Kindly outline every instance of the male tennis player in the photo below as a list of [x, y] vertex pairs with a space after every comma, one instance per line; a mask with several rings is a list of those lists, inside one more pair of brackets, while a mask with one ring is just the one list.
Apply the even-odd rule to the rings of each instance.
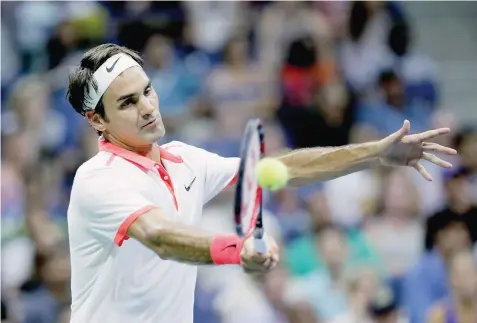
[[[77, 171], [72, 189], [68, 217], [72, 272], [72, 322], [85, 323], [192, 323], [193, 301], [198, 264], [239, 265], [250, 271], [266, 272], [274, 267], [278, 260], [278, 248], [272, 239], [268, 237], [269, 251], [265, 254], [257, 254], [250, 239], [244, 241], [235, 235], [214, 235], [196, 228], [201, 216], [203, 205], [233, 181], [239, 162], [237, 158], [225, 158], [177, 141], [161, 146], [155, 144], [165, 133], [159, 109], [158, 96], [142, 68], [143, 62], [135, 52], [112, 44], [105, 44], [92, 49], [85, 54], [79, 66], [70, 73], [68, 99], [75, 110], [84, 116], [100, 136], [98, 154], [83, 164]], [[288, 166], [292, 185], [298, 185], [335, 178], [373, 165], [408, 165], [417, 169], [426, 179], [431, 180], [430, 176], [419, 162], [421, 158], [444, 167], [452, 166], [428, 152], [456, 153], [453, 149], [422, 141], [449, 132], [449, 129], [439, 129], [413, 135], [407, 135], [410, 125], [406, 120], [401, 130], [379, 141], [334, 148], [314, 148], [293, 151], [279, 158]]]

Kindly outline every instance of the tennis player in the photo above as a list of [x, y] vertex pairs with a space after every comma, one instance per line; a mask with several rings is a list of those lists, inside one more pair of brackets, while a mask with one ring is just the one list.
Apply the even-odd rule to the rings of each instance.
[[[160, 146], [156, 142], [166, 133], [160, 113], [158, 96], [142, 67], [144, 62], [134, 51], [112, 44], [104, 44], [89, 50], [82, 59], [79, 66], [70, 73], [68, 99], [75, 110], [84, 116], [99, 135], [99, 153], [86, 162], [77, 170], [71, 194], [68, 217], [72, 275], [72, 323], [192, 323], [194, 291], [198, 265], [241, 265], [248, 271], [267, 272], [278, 263], [278, 248], [272, 238], [268, 237], [269, 251], [265, 254], [255, 253], [251, 239], [244, 240], [234, 235], [214, 235], [197, 228], [202, 212], [203, 205], [233, 182], [239, 163], [238, 158], [224, 158], [181, 142], [173, 142]], [[313, 148], [294, 151], [279, 157], [289, 168], [291, 185], [301, 185], [335, 178], [369, 167], [380, 165], [412, 166], [430, 181], [430, 175], [418, 161], [424, 159], [443, 167], [452, 167], [449, 163], [438, 158], [430, 152], [455, 154], [455, 150], [423, 141], [450, 131], [447, 127], [409, 136], [410, 123], [405, 121], [403, 127], [395, 133], [379, 141], [341, 147]]]

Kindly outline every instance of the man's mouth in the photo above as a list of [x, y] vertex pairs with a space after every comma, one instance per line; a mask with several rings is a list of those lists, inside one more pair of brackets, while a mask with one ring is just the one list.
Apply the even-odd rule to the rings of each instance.
[[149, 126], [151, 126], [155, 124], [159, 118], [160, 117], [156, 117], [149, 122], [141, 127], [141, 128], [145, 128]]

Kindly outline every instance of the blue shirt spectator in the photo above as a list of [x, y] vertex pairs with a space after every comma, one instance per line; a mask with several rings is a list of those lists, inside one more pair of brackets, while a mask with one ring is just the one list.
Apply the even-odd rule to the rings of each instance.
[[430, 116], [432, 112], [430, 105], [425, 104], [419, 100], [408, 100], [405, 91], [405, 86], [398, 76], [392, 71], [383, 71], [380, 77], [379, 88], [382, 98], [374, 98], [362, 102], [358, 109], [356, 118], [358, 123], [369, 125], [375, 129], [380, 136], [387, 135], [399, 129], [402, 125], [404, 120], [407, 119], [411, 121], [413, 132], [424, 131], [429, 128]]
[[432, 251], [424, 255], [418, 263], [405, 277], [403, 283], [402, 297], [404, 305], [407, 310], [410, 317], [410, 323], [420, 323], [426, 321], [427, 313], [432, 304], [438, 300], [449, 296], [449, 289], [444, 261], [438, 252]]
[[161, 114], [165, 119], [188, 116], [190, 110], [192, 101], [198, 94], [200, 90], [200, 79], [198, 75], [190, 71], [184, 63], [177, 59], [171, 42], [166, 38], [158, 34], [154, 34], [148, 41], [145, 50], [145, 69], [150, 77], [152, 84], [159, 96], [160, 108]]
[[429, 218], [426, 224], [426, 229], [429, 241], [431, 242], [431, 250], [427, 252], [410, 272], [407, 273], [403, 281], [402, 296], [404, 308], [407, 310], [410, 318], [410, 323], [420, 323], [425, 322], [429, 311], [433, 303], [450, 296], [450, 290], [447, 272], [447, 262], [458, 252], [470, 248], [471, 244], [470, 232], [465, 221], [462, 217], [456, 216], [449, 214], [440, 214], [440, 215]]

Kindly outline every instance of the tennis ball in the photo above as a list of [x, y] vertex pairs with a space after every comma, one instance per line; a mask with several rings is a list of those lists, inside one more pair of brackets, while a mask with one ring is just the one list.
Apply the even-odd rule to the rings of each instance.
[[277, 159], [271, 158], [264, 158], [260, 160], [256, 166], [256, 173], [258, 184], [260, 187], [274, 191], [281, 189], [287, 185], [288, 179], [288, 170], [285, 164]]

